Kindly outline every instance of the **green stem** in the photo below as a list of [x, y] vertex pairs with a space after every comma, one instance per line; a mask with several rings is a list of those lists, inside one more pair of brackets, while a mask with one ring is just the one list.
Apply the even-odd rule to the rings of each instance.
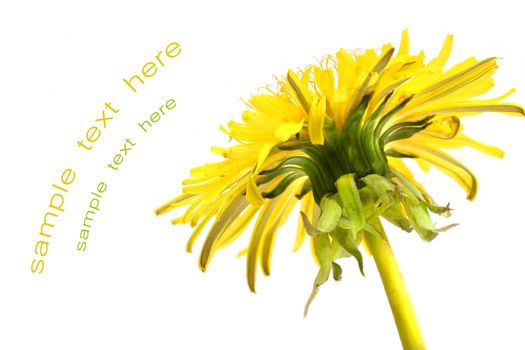
[[382, 239], [370, 234], [365, 235], [366, 242], [373, 256], [379, 272], [393, 315], [402, 345], [404, 350], [425, 350], [426, 346], [417, 320], [413, 306], [398, 265], [382, 226], [378, 219], [371, 224], [383, 235], [384, 239]]

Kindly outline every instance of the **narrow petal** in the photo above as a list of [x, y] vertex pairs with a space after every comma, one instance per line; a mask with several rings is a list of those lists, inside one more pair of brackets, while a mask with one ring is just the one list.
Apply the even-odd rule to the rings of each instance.
[[[295, 240], [292, 249], [293, 252], [297, 252], [302, 245], [305, 239], [306, 235], [306, 231], [302, 219], [299, 215], [297, 226], [297, 230]], [[302, 198], [300, 211], [306, 214], [310, 221], [313, 214], [313, 197], [311, 192]]]
[[230, 224], [235, 221], [247, 206], [248, 202], [244, 196], [239, 196], [233, 200], [220, 218], [213, 225], [209, 232], [203, 245], [199, 259], [199, 266], [202, 271], [206, 271], [208, 265], [210, 261], [217, 249], [216, 243], [222, 233], [227, 229]]
[[312, 103], [310, 110], [308, 124], [308, 130], [311, 142], [314, 144], [324, 144], [324, 134], [323, 132], [324, 128], [324, 124], [326, 113], [326, 97], [320, 98], [315, 98]]
[[268, 143], [263, 146], [260, 151], [258, 155], [257, 163], [256, 167], [255, 172], [256, 173], [260, 170], [264, 162], [270, 153], [275, 144], [276, 143], [271, 142], [273, 143]]
[[296, 134], [302, 129], [303, 125], [303, 121], [302, 120], [296, 123], [288, 122], [290, 123], [285, 123], [278, 127], [275, 132], [275, 136], [280, 142], [284, 142], [286, 141]]
[[455, 159], [451, 156], [439, 150], [409, 144], [405, 142], [397, 142], [393, 148], [393, 149], [399, 152], [421, 158], [427, 161], [441, 171], [456, 181], [467, 193], [467, 199], [472, 200], [474, 199], [477, 191], [477, 181], [474, 174], [460, 162]]
[[398, 51], [397, 56], [398, 57], [409, 54], [409, 49], [410, 43], [408, 31], [409, 30], [405, 29], [402, 31], [402, 35]]
[[254, 293], [256, 289], [256, 274], [258, 258], [261, 245], [260, 244], [261, 239], [267, 227], [273, 224], [268, 222], [274, 209], [278, 202], [277, 198], [265, 202], [259, 215], [251, 236], [248, 248], [246, 264], [247, 264], [247, 280], [249, 288]]
[[452, 48], [453, 40], [453, 36], [448, 34], [444, 42], [441, 50], [438, 56], [428, 64], [433, 68], [441, 70], [449, 59]]
[[309, 114], [310, 107], [310, 103], [309, 94], [307, 88], [299, 78], [297, 74], [293, 70], [289, 70], [286, 78], [292, 92], [292, 96], [299, 106], [302, 106], [305, 112]]
[[233, 242], [241, 235], [244, 230], [252, 220], [257, 212], [259, 211], [259, 207], [251, 206], [235, 221], [235, 223], [228, 227], [222, 236], [217, 241], [217, 251], [224, 248]]
[[300, 181], [297, 182], [289, 186], [288, 190], [282, 194], [281, 199], [273, 212], [274, 221], [271, 227], [264, 235], [260, 259], [263, 273], [267, 276], [270, 276], [271, 266], [271, 261], [276, 234], [280, 226], [284, 223], [295, 206], [297, 199], [295, 196], [297, 189], [302, 185]]
[[155, 210], [155, 214], [159, 216], [164, 214], [177, 207], [182, 206], [188, 205], [194, 198], [196, 194], [183, 194], [168, 202]]
[[246, 193], [246, 197], [249, 203], [254, 206], [258, 208], [262, 206], [265, 200], [262, 196], [253, 177], [250, 177], [247, 184]]
[[188, 241], [186, 246], [186, 250], [189, 254], [190, 253], [192, 252], [193, 246], [196, 240], [200, 235], [200, 234], [206, 225], [213, 216], [213, 213], [209, 213], [207, 217], [204, 218], [193, 232]]

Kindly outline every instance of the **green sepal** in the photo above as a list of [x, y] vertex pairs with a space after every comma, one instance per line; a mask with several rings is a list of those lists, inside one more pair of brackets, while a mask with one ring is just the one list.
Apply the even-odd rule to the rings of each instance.
[[452, 210], [450, 207], [450, 203], [448, 203], [445, 207], [439, 206], [433, 203], [429, 203], [428, 201], [424, 200], [423, 203], [427, 208], [427, 209], [436, 214], [440, 215], [444, 217], [450, 217], [451, 215], [450, 211]]
[[[394, 151], [390, 150], [385, 152], [384, 148], [384, 144], [380, 141], [383, 131], [383, 129], [387, 124], [390, 119], [400, 111], [413, 99], [413, 95], [406, 98], [393, 108], [384, 115], [380, 117], [378, 117], [378, 121], [375, 125], [373, 132], [373, 137], [370, 133], [371, 140], [375, 144], [372, 146], [368, 146], [369, 148], [374, 149], [382, 155], [383, 151], [385, 155], [384, 160], [386, 163], [386, 156], [404, 157], [408, 157], [410, 156]], [[387, 170], [386, 168], [384, 171], [385, 175]], [[382, 172], [381, 175], [384, 175]]]
[[402, 176], [396, 173], [396, 177], [391, 178], [398, 184], [398, 188], [404, 197], [403, 206], [410, 222], [413, 227], [424, 240], [429, 241], [433, 240], [439, 233], [447, 230], [457, 225], [458, 224], [453, 224], [440, 228], [436, 228], [431, 219], [428, 211], [438, 214], [445, 217], [450, 217], [450, 210], [449, 206], [443, 207], [438, 206], [432, 202], [428, 201], [418, 188]]
[[429, 116], [421, 120], [399, 123], [391, 127], [384, 132], [381, 136], [380, 141], [380, 145], [383, 146], [391, 142], [399, 140], [411, 138], [412, 136], [428, 127], [430, 125], [430, 121], [435, 117], [433, 116]]
[[393, 192], [395, 189], [395, 185], [386, 177], [375, 174], [371, 174], [360, 179], [362, 181], [379, 196], [383, 196], [389, 192]]
[[439, 206], [433, 202], [431, 198], [426, 198], [420, 190], [411, 182], [399, 173], [395, 172], [395, 177], [392, 177], [392, 180], [397, 184], [401, 191], [407, 190], [411, 192], [415, 196], [432, 212], [445, 217], [449, 217], [451, 209], [448, 203], [446, 207]]
[[422, 239], [429, 242], [433, 240], [438, 235], [438, 231], [432, 222], [427, 210], [424, 206], [419, 203], [414, 203], [409, 200], [405, 200], [404, 205], [409, 219], [411, 224]]
[[271, 169], [260, 171], [258, 175], [269, 175], [273, 172], [280, 168], [289, 167], [297, 169], [302, 169], [310, 175], [311, 174], [321, 173], [323, 171], [319, 167], [319, 165], [310, 158], [305, 156], [299, 155], [301, 156], [296, 156], [290, 157], [285, 160], [275, 167]]
[[371, 174], [361, 179], [366, 185], [377, 197], [379, 201], [378, 205], [388, 206], [392, 202], [391, 198], [396, 188], [394, 184], [390, 180], [385, 177], [375, 174]]
[[262, 175], [271, 174], [271, 172], [275, 171], [279, 168], [284, 167], [288, 167], [302, 169], [308, 176], [311, 182], [315, 201], [319, 203], [321, 199], [326, 193], [335, 192], [334, 185], [329, 180], [323, 170], [319, 165], [310, 158], [306, 156], [295, 156], [289, 158], [282, 162], [276, 167], [272, 169], [262, 171], [258, 174]]
[[351, 230], [355, 240], [357, 236], [357, 233], [361, 231], [365, 222], [365, 217], [359, 193], [354, 178], [354, 174], [347, 174], [342, 176], [336, 181], [336, 185], [340, 199], [346, 215], [351, 225]]
[[393, 93], [393, 91], [386, 95], [381, 103], [367, 120], [361, 131], [361, 135], [362, 143], [365, 154], [368, 158], [373, 171], [377, 174], [385, 174], [388, 168], [388, 163], [383, 149], [377, 147], [378, 145], [375, 141], [374, 137], [375, 133], [375, 126], [380, 116]]
[[444, 232], [450, 229], [459, 225], [458, 223], [454, 223], [440, 228], [438, 228], [434, 231], [440, 233], [443, 232]]
[[296, 193], [296, 198], [299, 200], [301, 200], [305, 195], [311, 191], [312, 191], [312, 187], [310, 179], [306, 180], [302, 187], [300, 192], [297, 195]]
[[272, 191], [268, 192], [263, 192], [262, 195], [265, 198], [274, 198], [282, 194], [288, 187], [288, 186], [296, 180], [304, 176], [305, 176], [305, 174], [301, 172], [295, 172], [286, 176]]
[[332, 262], [332, 271], [333, 279], [338, 282], [342, 279], [342, 269], [340, 265], [334, 262]]
[[402, 205], [412, 226], [424, 241], [432, 241], [437, 235], [436, 228], [432, 222], [426, 206], [424, 204], [424, 199], [421, 192], [407, 180], [402, 177], [393, 177], [392, 179], [397, 185], [397, 187], [402, 196]]
[[346, 138], [341, 138], [336, 128], [335, 122], [331, 118], [326, 118], [325, 121], [323, 130], [325, 139], [325, 142], [323, 147], [326, 151], [326, 156], [331, 163], [334, 169], [334, 181], [340, 176], [346, 173], [354, 171], [353, 166], [356, 162], [350, 160], [352, 159], [348, 157], [347, 150]]
[[391, 179], [401, 193], [404, 193], [405, 195], [414, 196], [420, 200], [424, 200], [424, 197], [420, 190], [411, 182], [399, 173], [395, 172]]
[[325, 233], [316, 229], [309, 220], [308, 216], [303, 212], [301, 210], [300, 214], [303, 222], [303, 225], [305, 229], [307, 234], [313, 237]]
[[330, 197], [326, 196], [321, 200], [320, 206], [321, 210], [321, 214], [317, 223], [317, 230], [324, 232], [331, 232], [338, 226], [338, 222], [342, 215], [342, 209], [339, 203], [334, 199]]
[[363, 146], [363, 143], [360, 136], [363, 116], [368, 106], [371, 96], [370, 94], [364, 96], [358, 107], [351, 111], [344, 123], [342, 131], [343, 140], [347, 149], [349, 159], [351, 159], [355, 171], [359, 176], [363, 176], [370, 172], [370, 165], [365, 153]]
[[360, 179], [367, 185], [359, 191], [364, 203], [365, 200], [372, 201], [374, 196], [376, 197], [373, 205], [366, 203], [365, 208], [365, 215], [367, 219], [376, 218], [374, 217], [382, 216], [390, 222], [404, 230], [410, 232], [412, 229], [410, 222], [406, 216], [400, 202], [403, 197], [400, 193], [394, 182], [389, 178], [374, 174], [372, 174]]
[[357, 131], [358, 131], [360, 127], [361, 121], [368, 106], [371, 96], [369, 93], [368, 95], [364, 96], [359, 104], [356, 109], [351, 110], [344, 123], [343, 128], [343, 133], [346, 135], [357, 135]]
[[432, 241], [439, 233], [447, 230], [453, 227], [457, 226], [457, 224], [453, 224], [440, 228], [436, 228], [431, 219], [425, 204], [420, 202], [416, 204], [408, 199], [403, 203], [406, 209], [408, 217], [413, 227], [423, 240], [428, 241]]
[[413, 96], [413, 95], [406, 98], [379, 119], [379, 121], [376, 126], [374, 132], [374, 141], [375, 139], [377, 143], [378, 142], [383, 132], [383, 129], [390, 119], [400, 111], [412, 100]]
[[325, 170], [325, 175], [328, 175], [328, 171], [331, 175], [329, 181], [334, 182], [336, 178], [340, 176], [341, 171], [339, 163], [327, 154], [328, 153], [326, 147], [321, 147], [312, 144], [308, 142], [295, 142], [293, 143], [289, 143], [279, 146], [279, 149], [284, 150], [291, 151], [298, 150], [303, 152], [311, 158], [315, 162], [320, 165]]
[[362, 253], [358, 250], [358, 246], [361, 240], [354, 239], [353, 234], [348, 230], [340, 229], [336, 229], [332, 235], [332, 238], [349, 254], [355, 258], [358, 264], [359, 270], [364, 277], [364, 268]]
[[343, 216], [342, 215], [339, 219], [338, 224], [339, 227], [346, 230], [350, 230], [351, 228], [351, 224], [349, 220]]
[[332, 268], [332, 264], [331, 245], [329, 235], [317, 235], [317, 243], [315, 253], [320, 265], [320, 269], [316, 277], [312, 291], [309, 297], [305, 306], [304, 313], [304, 317], [306, 317], [308, 312], [309, 307], [317, 294], [321, 285], [325, 283], [328, 279], [330, 275]]
[[378, 209], [376, 205], [377, 197], [372, 190], [365, 186], [365, 187], [359, 189], [359, 193], [365, 219], [368, 218], [374, 217], [378, 215]]
[[415, 156], [413, 155], [404, 153], [390, 149], [390, 150], [385, 151], [386, 156], [390, 157], [401, 158], [415, 158]]
[[257, 185], [259, 186], [267, 183], [275, 179], [284, 174], [289, 173], [301, 172], [303, 175], [307, 175], [306, 174], [302, 169], [294, 167], [278, 167], [280, 168], [270, 170], [265, 172], [263, 177], [262, 178], [257, 180]]
[[391, 223], [396, 226], [407, 232], [411, 232], [413, 228], [412, 227], [409, 220], [404, 213], [404, 209], [400, 203], [393, 203], [382, 213], [382, 217], [383, 217]]

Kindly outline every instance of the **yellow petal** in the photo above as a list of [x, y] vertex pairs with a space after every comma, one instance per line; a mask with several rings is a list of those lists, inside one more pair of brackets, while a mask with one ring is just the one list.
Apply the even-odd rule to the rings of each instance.
[[205, 272], [214, 254], [217, 250], [216, 242], [221, 239], [220, 237], [230, 225], [234, 222], [248, 205], [248, 202], [244, 196], [239, 195], [229, 203], [228, 207], [220, 218], [215, 221], [209, 232], [203, 245], [199, 259], [199, 268]]
[[416, 95], [409, 104], [414, 106], [423, 104], [446, 96], [459, 90], [467, 87], [474, 86], [487, 79], [490, 79], [490, 76], [497, 70], [496, 58], [488, 58], [473, 65], [459, 72], [437, 82], [417, 93]]
[[[306, 231], [304, 226], [303, 219], [299, 215], [297, 226], [297, 230], [294, 244], [292, 250], [294, 252], [298, 251], [302, 245], [306, 236]], [[308, 218], [312, 221], [313, 211], [313, 205], [314, 205], [312, 192], [306, 194], [302, 199], [300, 211], [306, 214]]]
[[448, 140], [456, 136], [460, 128], [460, 121], [457, 117], [453, 116], [446, 116], [444, 117], [439, 117], [432, 119], [431, 123], [422, 131], [419, 133], [422, 135]]
[[334, 84], [335, 80], [333, 71], [330, 69], [323, 69], [319, 67], [314, 67], [314, 77], [315, 83], [317, 87], [321, 92], [323, 96], [332, 96], [334, 89]]
[[420, 158], [415, 158], [416, 161], [420, 168], [426, 173], [428, 173], [430, 169], [430, 166], [428, 162]]
[[294, 181], [279, 198], [279, 202], [274, 210], [273, 217], [273, 223], [271, 227], [264, 235], [260, 259], [263, 273], [267, 276], [270, 276], [271, 264], [271, 260], [276, 234], [279, 228], [287, 219], [289, 215], [294, 208], [297, 201], [295, 194], [300, 186], [302, 186], [302, 181]]
[[490, 112], [501, 113], [520, 116], [525, 116], [525, 110], [520, 106], [512, 104], [494, 104], [488, 105], [483, 103], [483, 101], [466, 101], [466, 102], [443, 104], [435, 108], [419, 111], [416, 115], [414, 112], [413, 116], [432, 114], [446, 114], [467, 115], [477, 114], [485, 112]]
[[441, 50], [438, 56], [433, 60], [429, 63], [429, 65], [440, 70], [442, 69], [448, 60], [449, 57], [452, 49], [453, 37], [452, 35], [447, 35]]
[[247, 197], [249, 203], [254, 206], [258, 208], [262, 206], [264, 204], [265, 200], [260, 193], [254, 178], [250, 177], [247, 184], [246, 193], [246, 199]]
[[402, 35], [398, 51], [397, 56], [398, 57], [409, 54], [409, 49], [410, 43], [409, 38], [408, 31], [409, 30], [405, 29], [402, 31]]
[[213, 213], [211, 213], [206, 217], [205, 217], [194, 231], [190, 237], [190, 238], [187, 243], [186, 247], [186, 251], [191, 254], [194, 243], [196, 239], [197, 239], [204, 228], [209, 221], [213, 216]]
[[260, 150], [258, 155], [256, 168], [254, 172], [257, 173], [261, 168], [264, 162], [270, 153], [275, 144], [275, 143], [271, 142], [273, 143], [267, 143], [262, 146]]
[[268, 119], [273, 119], [280, 122], [287, 121], [297, 121], [297, 117], [301, 116], [300, 109], [303, 108], [297, 106], [284, 96], [278, 95], [260, 94], [262, 95], [256, 95], [251, 98], [250, 103], [259, 114], [263, 115], [264, 119], [267, 123]]
[[391, 148], [402, 153], [412, 155], [424, 159], [457, 182], [467, 193], [467, 199], [472, 200], [474, 199], [477, 191], [477, 181], [474, 174], [465, 166], [454, 158], [446, 153], [436, 149], [428, 148], [419, 145], [415, 146], [404, 142], [398, 142]]
[[310, 110], [308, 124], [308, 130], [311, 142], [314, 144], [324, 144], [324, 132], [323, 134], [324, 126], [324, 122], [326, 114], [326, 98], [324, 97], [320, 99], [316, 97], [313, 101]]
[[247, 280], [250, 291], [255, 292], [256, 286], [256, 274], [258, 258], [260, 250], [260, 241], [265, 231], [270, 224], [268, 224], [271, 215], [278, 201], [274, 199], [265, 202], [255, 224], [250, 240], [248, 248], [246, 264], [247, 264]]
[[238, 252], [237, 257], [238, 258], [239, 258], [247, 254], [249, 248], [247, 247]]
[[289, 85], [292, 93], [291, 95], [299, 106], [302, 106], [305, 112], [308, 113], [310, 108], [310, 100], [308, 91], [307, 87], [303, 83], [295, 72], [291, 70], [289, 70], [286, 78]]
[[455, 139], [455, 141], [471, 147], [488, 155], [500, 158], [504, 157], [504, 151], [497, 147], [490, 145], [482, 143], [467, 136], [463, 134], [459, 134]]
[[195, 199], [195, 194], [182, 194], [169, 202], [156, 209], [155, 212], [156, 215], [160, 215], [164, 214], [177, 207], [182, 206], [188, 205], [191, 201]]
[[414, 137], [409, 141], [415, 145], [420, 145], [431, 148], [439, 148], [452, 149], [464, 147], [471, 147], [475, 149], [488, 155], [500, 158], [504, 157], [504, 151], [498, 147], [486, 144], [473, 139], [464, 134], [460, 133], [451, 139], [427, 138], [424, 134], [420, 135], [419, 134]]
[[382, 71], [388, 64], [394, 52], [394, 48], [389, 44], [384, 45], [384, 46], [382, 50], [383, 51], [381, 56], [377, 62], [372, 70], [372, 72], [378, 73]]
[[275, 136], [279, 141], [284, 142], [288, 140], [291, 137], [298, 133], [299, 133], [302, 128], [303, 124], [302, 120], [296, 123], [291, 122], [285, 123], [278, 127], [275, 132]]
[[211, 152], [215, 153], [222, 156], [226, 158], [228, 158], [231, 152], [230, 149], [226, 148], [225, 148], [214, 146], [211, 147]]
[[251, 221], [255, 215], [259, 211], [259, 207], [251, 206], [235, 221], [235, 223], [231, 225], [217, 241], [217, 251], [224, 248], [236, 240], [241, 234]]

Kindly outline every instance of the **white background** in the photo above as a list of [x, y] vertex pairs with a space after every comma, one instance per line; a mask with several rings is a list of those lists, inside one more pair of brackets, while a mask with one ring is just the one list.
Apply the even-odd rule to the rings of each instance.
[[[241, 2], [215, 1], [82, 4], [34, 1], [0, 4], [0, 90], [2, 184], [0, 264], [0, 348], [5, 349], [247, 349], [287, 348], [400, 349], [396, 331], [372, 258], [365, 258], [366, 278], [360, 277], [353, 261], [344, 262], [344, 281], [326, 283], [304, 321], [301, 314], [317, 270], [306, 245], [299, 253], [291, 254], [296, 220], [279, 231], [270, 278], [259, 276], [256, 296], [246, 287], [244, 259], [235, 256], [247, 243], [248, 232], [231, 248], [217, 254], [206, 275], [197, 270], [197, 251], [190, 255], [183, 250], [191, 229], [169, 224], [170, 216], [155, 218], [152, 210], [179, 193], [180, 183], [194, 166], [219, 159], [208, 152], [211, 145], [227, 145], [217, 126], [241, 115], [244, 100], [291, 67], [301, 67], [341, 48], [379, 47], [387, 41], [397, 46], [402, 29], [409, 28], [414, 53], [424, 48], [428, 58], [437, 53], [447, 33], [456, 35], [452, 63], [470, 57], [501, 57], [494, 95], [515, 86], [519, 91], [510, 100], [525, 103], [523, 24], [519, 2], [428, 2], [281, 1]], [[416, 309], [429, 349], [524, 349], [525, 312], [523, 202], [525, 194], [522, 184], [525, 119], [487, 114], [468, 122], [466, 133], [507, 150], [504, 160], [490, 158], [469, 150], [456, 153], [478, 176], [480, 185], [477, 199], [469, 204], [456, 184], [433, 171], [422, 179], [440, 203], [451, 202], [455, 210], [451, 221], [462, 224], [428, 245], [414, 235], [387, 228]], [[70, 167], [78, 172], [54, 231], [42, 276], [29, 272], [39, 231], [50, 198], [63, 170]], [[133, 95], [121, 80], [139, 72], [141, 66], [173, 40], [180, 43], [183, 50]], [[82, 151], [74, 144], [98, 118], [104, 102], [111, 102], [122, 111], [111, 121], [92, 151]], [[84, 253], [75, 251], [82, 220], [98, 181], [109, 183]], [[171, 97], [178, 105], [146, 134], [140, 134], [136, 125]], [[137, 144], [116, 173], [105, 167], [128, 136]]]

